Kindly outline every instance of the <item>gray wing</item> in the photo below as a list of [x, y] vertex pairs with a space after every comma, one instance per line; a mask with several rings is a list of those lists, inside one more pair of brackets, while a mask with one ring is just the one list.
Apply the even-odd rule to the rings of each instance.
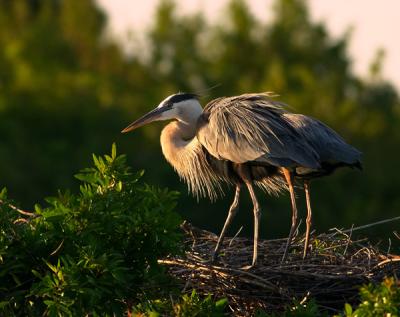
[[211, 101], [205, 108], [198, 122], [197, 138], [212, 156], [221, 160], [227, 160], [237, 163], [243, 163], [252, 161], [263, 162], [279, 167], [300, 166], [312, 168], [319, 168], [318, 155], [307, 142], [283, 117], [286, 112], [283, 104], [271, 100], [268, 94], [247, 94], [228, 98], [221, 98]]
[[320, 162], [337, 163], [343, 163], [351, 165], [360, 163], [362, 153], [352, 146], [346, 143], [341, 136], [340, 136], [332, 129], [320, 121], [316, 119], [303, 115], [299, 114], [285, 113], [283, 116], [299, 133], [303, 135], [313, 147], [320, 157]]

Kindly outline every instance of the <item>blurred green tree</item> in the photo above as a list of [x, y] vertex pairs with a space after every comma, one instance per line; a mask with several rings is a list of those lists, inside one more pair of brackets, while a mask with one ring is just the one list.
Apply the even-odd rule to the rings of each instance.
[[[348, 141], [364, 152], [365, 171], [362, 175], [349, 171], [339, 172], [312, 187], [316, 225], [320, 231], [333, 226], [348, 226], [395, 215], [400, 207], [400, 199], [396, 192], [400, 182], [395, 173], [400, 141], [399, 95], [393, 86], [379, 75], [380, 60], [372, 61], [371, 68], [376, 73], [372, 78], [362, 79], [353, 74], [347, 49], [351, 33], [335, 39], [330, 36], [324, 24], [311, 21], [305, 0], [275, 0], [273, 20], [265, 23], [256, 20], [243, 0], [231, 0], [221, 16], [221, 22], [211, 25], [201, 14], [181, 15], [177, 4], [171, 0], [160, 1], [152, 26], [146, 34], [147, 46], [145, 50], [134, 49], [129, 55], [106, 34], [106, 17], [93, 0], [59, 1], [0, 0], [0, 93], [0, 131], [2, 138], [0, 146], [0, 185], [8, 187], [12, 197], [31, 205], [46, 193], [55, 192], [57, 188], [76, 186], [70, 175], [76, 170], [86, 165], [89, 153], [105, 151], [112, 141], [117, 141], [122, 152], [130, 153], [132, 167], [146, 169], [146, 181], [186, 192], [186, 188], [163, 159], [158, 142], [161, 123], [142, 129], [129, 136], [120, 136], [119, 131], [132, 120], [145, 112], [166, 96], [177, 91], [191, 91], [205, 95], [203, 102], [222, 95], [233, 95], [251, 91], [273, 91], [281, 95], [280, 99], [292, 106], [294, 111], [317, 117], [336, 129]], [[183, 215], [196, 224], [215, 231], [221, 228], [231, 194], [211, 207], [206, 199], [198, 203], [187, 195], [181, 195], [180, 204]], [[265, 237], [286, 235], [290, 221], [289, 198], [262, 198], [266, 218], [262, 227]], [[245, 232], [251, 233], [251, 212], [241, 212], [235, 224], [246, 223]], [[304, 212], [304, 203], [299, 203], [300, 209]]]

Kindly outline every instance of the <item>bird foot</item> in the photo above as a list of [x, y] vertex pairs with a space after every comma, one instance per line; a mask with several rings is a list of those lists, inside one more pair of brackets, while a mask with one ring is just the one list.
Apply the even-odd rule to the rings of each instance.
[[249, 270], [253, 268], [257, 265], [257, 262], [253, 261], [254, 262], [250, 265], [247, 265], [240, 268], [241, 270], [245, 270], [245, 271]]
[[254, 265], [247, 265], [242, 267], [239, 269], [246, 271], [247, 271], [254, 267]]

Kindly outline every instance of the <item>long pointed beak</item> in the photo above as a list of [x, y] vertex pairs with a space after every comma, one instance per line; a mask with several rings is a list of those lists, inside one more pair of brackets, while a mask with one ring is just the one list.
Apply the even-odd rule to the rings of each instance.
[[151, 111], [140, 118], [133, 122], [120, 132], [122, 133], [126, 133], [159, 119], [161, 115], [161, 113], [165, 111], [167, 109], [160, 108], [156, 108]]

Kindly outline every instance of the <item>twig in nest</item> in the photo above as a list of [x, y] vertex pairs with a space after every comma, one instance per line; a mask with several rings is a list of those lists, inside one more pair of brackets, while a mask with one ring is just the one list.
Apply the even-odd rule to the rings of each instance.
[[354, 224], [353, 223], [351, 227], [350, 234], [348, 236], [348, 241], [344, 250], [343, 255], [344, 257], [346, 253], [349, 245], [350, 244], [353, 231]]
[[377, 264], [377, 268], [378, 267], [382, 266], [388, 263], [396, 262], [400, 261], [400, 257], [396, 257], [394, 258], [389, 258], [382, 261]]
[[388, 245], [387, 255], [391, 254], [390, 253], [391, 245], [391, 240], [389, 236], [388, 240], [389, 244]]
[[400, 216], [399, 216], [391, 218], [387, 219], [386, 219], [372, 223], [364, 225], [349, 229], [345, 230], [342, 231], [345, 233], [346, 233], [350, 231], [356, 231], [372, 227], [378, 225], [384, 224], [386, 223], [395, 221], [400, 220]]
[[293, 238], [295, 239], [298, 235], [299, 233], [299, 229], [302, 223], [302, 219], [300, 219], [298, 224], [295, 230]]
[[243, 226], [241, 226], [237, 232], [230, 241], [229, 243], [229, 247], [231, 247], [232, 243], [237, 236], [239, 235], [243, 228]]

